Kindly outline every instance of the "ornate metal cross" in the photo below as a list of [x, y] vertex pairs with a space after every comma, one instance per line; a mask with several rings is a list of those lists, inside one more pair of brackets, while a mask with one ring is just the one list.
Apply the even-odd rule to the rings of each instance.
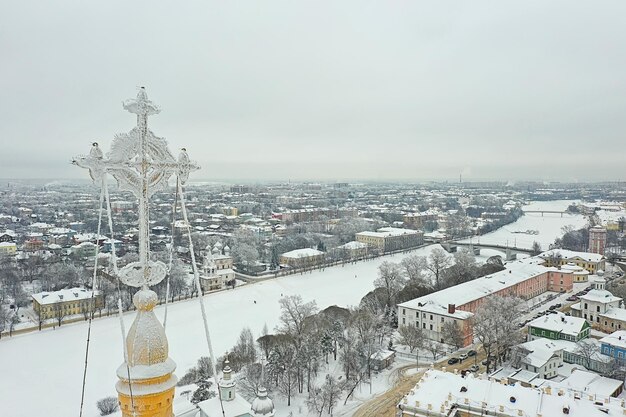
[[139, 261], [130, 263], [119, 271], [119, 277], [126, 285], [146, 288], [159, 282], [167, 275], [167, 267], [163, 262], [150, 260], [149, 222], [149, 199], [156, 192], [165, 189], [172, 175], [176, 175], [182, 185], [186, 182], [190, 172], [199, 169], [198, 165], [190, 161], [184, 147], [177, 160], [169, 151], [165, 139], [156, 136], [148, 129], [147, 122], [149, 116], [160, 113], [160, 109], [148, 98], [144, 87], [141, 87], [136, 98], [123, 102], [123, 108], [137, 116], [137, 126], [127, 133], [115, 135], [110, 151], [105, 157], [95, 141], [89, 155], [76, 157], [72, 162], [76, 165], [88, 169], [92, 180], [102, 182], [107, 174], [111, 174], [116, 180], [120, 189], [132, 192], [139, 200], [138, 220], [139, 232]]

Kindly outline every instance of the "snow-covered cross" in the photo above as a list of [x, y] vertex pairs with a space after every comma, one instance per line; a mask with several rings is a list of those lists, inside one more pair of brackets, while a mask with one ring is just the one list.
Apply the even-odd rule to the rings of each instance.
[[175, 174], [182, 185], [186, 182], [190, 172], [199, 169], [198, 165], [190, 161], [186, 149], [182, 148], [177, 160], [170, 152], [164, 138], [157, 137], [147, 127], [148, 116], [160, 113], [160, 108], [148, 99], [145, 88], [141, 86], [136, 98], [123, 102], [123, 108], [137, 116], [137, 126], [127, 133], [115, 135], [110, 152], [104, 156], [97, 142], [93, 143], [89, 155], [78, 156], [71, 161], [80, 167], [87, 168], [94, 182], [102, 182], [107, 174], [111, 174], [116, 180], [120, 189], [132, 192], [139, 200], [139, 261], [130, 263], [119, 271], [119, 278], [128, 285], [146, 288], [159, 282], [166, 276], [167, 268], [163, 262], [150, 260], [149, 222], [149, 199], [156, 192], [165, 189], [171, 176]]

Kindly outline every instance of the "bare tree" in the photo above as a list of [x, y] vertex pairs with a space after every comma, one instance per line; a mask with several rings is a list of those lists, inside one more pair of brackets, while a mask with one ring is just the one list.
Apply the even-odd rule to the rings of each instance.
[[464, 342], [463, 333], [461, 328], [458, 324], [456, 320], [451, 320], [445, 322], [442, 327], [442, 336], [446, 344], [454, 346], [457, 350], [462, 347]]
[[293, 295], [291, 296], [286, 296], [280, 299], [279, 302], [281, 310], [279, 330], [283, 333], [290, 335], [297, 339], [303, 334], [306, 322], [305, 319], [317, 312], [317, 306], [315, 301], [305, 303], [300, 295]]
[[261, 387], [268, 388], [270, 385], [267, 380], [267, 375], [262, 372], [262, 365], [259, 363], [252, 363], [243, 367], [237, 376], [238, 386], [238, 390], [248, 401], [252, 401], [257, 395]]
[[[474, 334], [482, 344], [484, 350], [488, 359], [493, 356], [496, 362], [495, 366], [499, 360], [506, 360], [507, 352], [514, 346], [518, 344], [522, 341], [524, 336], [515, 325], [516, 321], [520, 314], [520, 307], [523, 301], [516, 297], [511, 297], [491, 296], [486, 298], [482, 305], [478, 308], [472, 320]], [[487, 373], [492, 363], [488, 362], [487, 367]]]
[[3, 333], [9, 320], [9, 314], [5, 306], [1, 304], [0, 305], [0, 339], [2, 336], [2, 331]]
[[447, 268], [444, 272], [446, 284], [448, 286], [453, 286], [472, 280], [478, 276], [478, 267], [476, 263], [474, 254], [468, 249], [464, 248], [461, 249], [453, 255], [454, 260], [454, 264]]
[[274, 381], [279, 393], [287, 399], [287, 405], [291, 406], [291, 399], [298, 387], [298, 380], [296, 358], [296, 349], [291, 343], [279, 343], [273, 348], [268, 361], [267, 371]]
[[398, 343], [409, 347], [410, 351], [411, 352], [422, 347], [424, 343], [424, 337], [422, 329], [416, 326], [410, 325], [405, 326], [401, 326], [397, 329], [400, 336]]
[[390, 310], [395, 304], [395, 299], [397, 294], [403, 287], [405, 283], [405, 277], [404, 279], [402, 268], [399, 264], [386, 261], [379, 266], [378, 278], [374, 282], [374, 286], [377, 288], [382, 288], [385, 290], [386, 298], [386, 305]]
[[324, 400], [323, 401], [326, 405], [328, 414], [332, 415], [332, 410], [338, 401], [344, 388], [344, 385], [339, 383], [334, 377], [330, 375], [326, 375], [325, 383], [321, 386], [321, 394]]
[[594, 357], [599, 353], [599, 349], [597, 345], [589, 340], [584, 339], [577, 342], [576, 352], [583, 360], [583, 366], [588, 369], [591, 369], [591, 363]]
[[551, 250], [547, 255], [545, 259], [547, 263], [547, 266], [553, 266], [557, 267], [559, 266], [562, 259], [562, 255], [559, 251]]
[[115, 397], [107, 397], [97, 401], [97, 407], [100, 412], [100, 415], [103, 416], [110, 415], [118, 410], [118, 399]]
[[368, 378], [371, 377], [371, 356], [379, 349], [376, 345], [377, 335], [376, 329], [377, 325], [377, 316], [369, 311], [364, 309], [353, 311], [350, 322], [350, 327], [354, 329], [357, 340], [357, 350], [362, 361], [361, 367], [366, 371]]
[[228, 356], [229, 356], [230, 365], [234, 372], [237, 372], [245, 366], [255, 362], [256, 358], [255, 340], [251, 331], [248, 327], [243, 327], [236, 345], [232, 349]]
[[64, 318], [66, 317], [67, 311], [64, 307], [66, 307], [62, 304], [64, 303], [58, 302], [54, 304], [53, 303], [52, 307], [57, 324], [60, 327]]
[[402, 268], [405, 276], [409, 281], [419, 283], [423, 283], [425, 280], [424, 272], [427, 268], [427, 262], [426, 258], [422, 256], [413, 255], [405, 258], [400, 262]]
[[448, 254], [442, 249], [437, 247], [438, 248], [433, 249], [428, 258], [428, 263], [427, 261], [426, 267], [431, 273], [434, 280], [435, 288], [440, 290], [442, 287], [441, 277], [444, 270], [452, 265], [452, 262]]
[[439, 353], [441, 353], [443, 349], [442, 348], [439, 344], [438, 342], [431, 340], [426, 339], [424, 343], [424, 347], [432, 354], [433, 358], [433, 360], [436, 360]]
[[531, 256], [536, 256], [540, 254], [542, 249], [540, 243], [536, 241], [534, 241], [533, 240]]

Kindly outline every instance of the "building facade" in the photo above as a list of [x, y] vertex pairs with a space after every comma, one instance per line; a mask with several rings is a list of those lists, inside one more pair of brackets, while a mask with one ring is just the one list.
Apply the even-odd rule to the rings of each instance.
[[589, 252], [597, 254], [604, 255], [605, 251], [607, 236], [607, 232], [606, 228], [599, 226], [594, 226], [589, 229]]
[[55, 318], [60, 319], [67, 316], [82, 314], [87, 314], [104, 308], [104, 299], [101, 293], [96, 290], [92, 297], [92, 291], [84, 288], [73, 288], [50, 292], [43, 292], [31, 295], [32, 301], [33, 309], [41, 321]]
[[424, 239], [423, 232], [416, 230], [389, 227], [379, 229], [375, 232], [368, 231], [356, 233], [355, 238], [357, 242], [361, 242], [382, 252], [386, 252], [412, 248], [424, 244]]
[[532, 321], [528, 325], [528, 332], [529, 340], [534, 340], [539, 338], [543, 338], [555, 340], [565, 340], [577, 342], [588, 337], [591, 328], [588, 322], [583, 318], [568, 316], [560, 312], [553, 314], [547, 314]]
[[589, 321], [592, 327], [605, 332], [610, 333], [619, 330], [626, 329], [626, 311], [622, 298], [615, 296], [605, 289], [606, 282], [602, 277], [594, 282], [594, 288], [586, 294], [580, 297], [580, 302], [572, 306], [572, 316], [581, 317]]
[[601, 345], [601, 353], [615, 360], [620, 364], [626, 364], [626, 330], [619, 330], [612, 333], [608, 336], [603, 337], [600, 341]]
[[399, 325], [415, 325], [421, 327], [425, 336], [432, 340], [443, 341], [442, 329], [445, 323], [451, 320], [456, 321], [462, 331], [464, 346], [471, 344], [473, 340], [473, 332], [469, 320], [488, 296], [515, 296], [525, 299], [533, 298], [547, 291], [568, 292], [572, 290], [572, 274], [567, 272], [545, 267], [537, 263], [518, 261], [507, 265], [510, 269], [505, 270], [405, 302], [398, 305], [398, 317]]
[[279, 260], [280, 264], [287, 267], [298, 268], [305, 268], [315, 266], [324, 262], [325, 253], [316, 249], [308, 248], [303, 249], [299, 249], [284, 253], [280, 255]]
[[544, 260], [546, 266], [559, 268], [570, 263], [583, 268], [590, 272], [592, 274], [596, 274], [598, 270], [604, 271], [605, 267], [605, 259], [602, 254], [583, 252], [578, 252], [561, 249], [553, 249], [553, 250], [545, 252], [539, 255], [540, 258]]

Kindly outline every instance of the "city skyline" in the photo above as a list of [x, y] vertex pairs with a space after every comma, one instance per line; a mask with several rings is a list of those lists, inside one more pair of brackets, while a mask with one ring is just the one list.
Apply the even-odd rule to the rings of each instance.
[[620, 18], [626, 6], [618, 1], [592, 7], [567, 2], [510, 4], [433, 4], [356, 2], [300, 4], [272, 1], [262, 7], [194, 2], [185, 5], [112, 3], [105, 5], [79, 5], [64, 1], [50, 5], [11, 4], [0, 29], [0, 48], [7, 62], [0, 70], [3, 151], [0, 155], [0, 178], [80, 178], [68, 161], [77, 150], [87, 152], [92, 140], [108, 150], [114, 134], [127, 131], [135, 122], [122, 108], [120, 102], [135, 95], [137, 86], [145, 85], [151, 98], [164, 110], [150, 121], [154, 131], [166, 138], [174, 150], [184, 146], [201, 167], [198, 178], [240, 181], [302, 180], [325, 181], [402, 181], [459, 180], [524, 180], [577, 182], [623, 180], [622, 167], [626, 154], [621, 143], [626, 134], [626, 125], [621, 114], [626, 104], [626, 83], [621, 69], [626, 62], [626, 32]]

